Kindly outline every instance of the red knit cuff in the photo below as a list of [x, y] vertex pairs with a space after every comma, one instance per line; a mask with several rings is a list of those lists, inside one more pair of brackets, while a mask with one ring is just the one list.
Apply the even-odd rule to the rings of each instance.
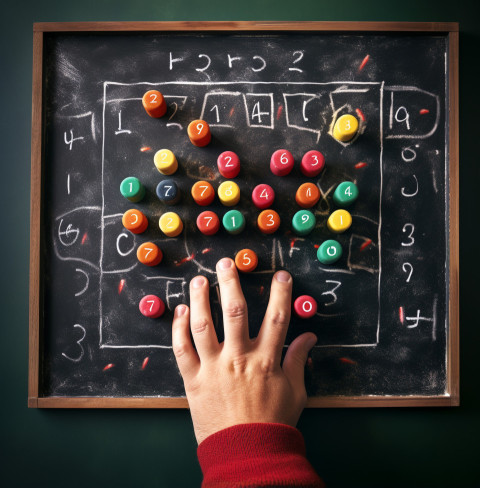
[[237, 425], [220, 431], [206, 438], [198, 447], [197, 454], [204, 477], [202, 488], [222, 488], [285, 487], [319, 488], [325, 486], [305, 457], [305, 445], [302, 435], [297, 429], [283, 424], [265, 423]]

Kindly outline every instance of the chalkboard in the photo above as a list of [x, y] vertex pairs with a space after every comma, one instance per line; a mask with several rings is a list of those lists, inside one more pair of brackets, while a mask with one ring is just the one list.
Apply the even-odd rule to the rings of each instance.
[[[256, 271], [240, 276], [249, 307], [250, 335], [256, 336], [267, 304], [270, 280], [277, 269], [287, 269], [294, 277], [294, 297], [310, 295], [319, 303], [316, 315], [308, 320], [292, 316], [287, 342], [306, 330], [319, 336], [305, 371], [310, 406], [411, 405], [458, 405], [458, 305], [457, 154], [458, 150], [456, 26], [448, 23], [428, 30], [417, 24], [275, 24], [155, 23], [151, 24], [36, 24], [34, 38], [35, 53], [32, 150], [32, 214], [30, 360], [29, 406], [186, 407], [184, 388], [171, 348], [171, 323], [174, 306], [188, 300], [188, 281], [200, 272], [210, 279], [212, 311], [219, 339], [223, 337], [215, 262], [249, 247], [260, 257]], [[216, 166], [217, 156], [226, 149], [239, 154], [242, 167], [236, 180], [242, 195], [236, 207], [245, 215], [246, 229], [236, 237], [221, 229], [214, 237], [201, 234], [194, 223], [201, 210], [189, 193], [196, 180], [208, 180], [216, 190], [223, 179]], [[322, 265], [315, 256], [320, 243], [333, 237], [325, 222], [336, 207], [331, 196], [341, 181], [355, 181], [361, 195], [350, 209], [354, 223], [348, 231], [335, 237], [343, 247], [343, 258], [333, 265]], [[312, 210], [318, 222], [313, 232], [303, 238], [292, 232], [296, 189], [307, 180], [317, 184], [322, 198]], [[173, 176], [183, 197], [175, 207], [159, 202], [154, 190], [163, 177], [154, 167], [153, 154], [164, 147], [174, 151], [180, 168]], [[265, 236], [255, 227], [259, 210], [252, 204], [251, 191], [259, 183], [268, 183], [277, 194], [273, 206], [282, 219], [279, 230]], [[332, 127], [339, 115], [353, 114], [361, 124], [356, 138], [342, 143], [332, 137]], [[315, 178], [306, 178], [298, 168], [303, 155], [314, 148], [324, 154], [327, 168]], [[206, 148], [191, 145], [185, 129], [194, 118], [208, 121], [213, 140]], [[293, 172], [282, 178], [271, 173], [269, 165], [273, 151], [287, 148], [296, 159]], [[147, 116], [141, 98], [150, 89], [159, 90], [167, 100], [167, 115], [157, 119]], [[131, 204], [119, 193], [120, 182], [128, 176], [137, 176], [147, 189], [145, 199]], [[142, 210], [150, 221], [146, 233], [134, 235], [123, 227], [122, 216], [130, 207]], [[165, 259], [156, 267], [143, 266], [136, 258], [136, 248], [148, 240], [161, 247]], [[137, 309], [141, 297], [156, 293], [166, 304], [167, 312], [158, 319], [145, 318]], [[158, 218], [169, 209], [180, 214], [185, 228], [179, 237], [166, 237], [158, 227]], [[216, 199], [208, 208], [222, 217], [228, 209]]]

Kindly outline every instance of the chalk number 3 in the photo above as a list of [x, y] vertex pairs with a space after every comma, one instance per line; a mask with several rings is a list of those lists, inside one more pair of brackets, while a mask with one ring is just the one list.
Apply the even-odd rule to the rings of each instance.
[[406, 223], [403, 227], [402, 232], [405, 233], [409, 232], [407, 237], [408, 241], [406, 242], [402, 242], [401, 245], [406, 247], [411, 246], [414, 244], [415, 240], [413, 236], [415, 228], [413, 224], [409, 223]]
[[77, 341], [76, 342], [78, 345], [80, 349], [80, 354], [76, 357], [72, 357], [62, 352], [62, 356], [69, 360], [73, 362], [80, 362], [84, 355], [85, 350], [84, 349], [83, 345], [81, 344], [83, 340], [84, 340], [86, 335], [86, 331], [84, 327], [78, 324], [76, 324], [72, 327], [76, 328], [80, 328], [82, 330], [83, 334], [81, 338]]

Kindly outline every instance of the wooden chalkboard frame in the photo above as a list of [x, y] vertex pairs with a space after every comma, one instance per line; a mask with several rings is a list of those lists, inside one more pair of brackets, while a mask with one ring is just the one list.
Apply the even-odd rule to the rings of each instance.
[[315, 397], [308, 400], [307, 407], [360, 407], [459, 406], [459, 104], [458, 63], [459, 23], [443, 22], [281, 22], [272, 21], [244, 22], [222, 22], [88, 22], [66, 23], [35, 23], [33, 30], [33, 81], [32, 106], [31, 187], [30, 242], [29, 334], [29, 365], [28, 406], [32, 408], [188, 408], [187, 398], [172, 398], [60, 397], [44, 397], [41, 387], [40, 369], [42, 358], [43, 275], [41, 259], [41, 249], [44, 241], [43, 228], [43, 183], [42, 179], [44, 159], [43, 146], [44, 134], [43, 91], [44, 34], [51, 32], [136, 32], [147, 31], [170, 32], [212, 31], [224, 32], [239, 31], [260, 32], [264, 31], [331, 32], [391, 32], [442, 33], [447, 36], [449, 53], [448, 80], [449, 201], [449, 238], [448, 242], [449, 264], [448, 277], [449, 309], [449, 324], [447, 342], [447, 390], [444, 396], [343, 396]]

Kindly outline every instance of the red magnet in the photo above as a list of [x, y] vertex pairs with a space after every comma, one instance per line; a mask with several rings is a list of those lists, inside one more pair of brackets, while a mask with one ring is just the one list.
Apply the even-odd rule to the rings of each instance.
[[292, 154], [288, 150], [284, 149], [281, 149], [274, 152], [271, 158], [270, 164], [270, 168], [273, 174], [279, 176], [283, 176], [287, 175], [292, 171], [294, 164], [294, 159]]
[[266, 184], [258, 184], [254, 189], [252, 193], [252, 200], [255, 206], [259, 209], [265, 209], [271, 207], [274, 201], [275, 193], [273, 189], [270, 185]]
[[240, 170], [240, 160], [236, 153], [229, 151], [225, 151], [218, 156], [217, 163], [218, 169], [221, 175], [226, 178], [230, 179], [234, 178], [239, 174]]
[[307, 295], [302, 295], [297, 298], [294, 303], [294, 310], [298, 317], [305, 319], [313, 317], [317, 311], [317, 304], [316, 300], [312, 297]]
[[300, 169], [303, 174], [308, 177], [315, 177], [324, 169], [325, 165], [325, 159], [322, 153], [316, 150], [313, 150], [306, 152], [302, 159]]
[[141, 300], [139, 304], [139, 309], [142, 314], [147, 317], [152, 318], [157, 318], [163, 315], [165, 311], [165, 305], [163, 301], [158, 297], [154, 295], [145, 295]]
[[196, 222], [198, 228], [203, 234], [208, 235], [213, 235], [217, 233], [220, 227], [220, 221], [218, 217], [215, 212], [211, 211], [204, 211], [198, 215]]

